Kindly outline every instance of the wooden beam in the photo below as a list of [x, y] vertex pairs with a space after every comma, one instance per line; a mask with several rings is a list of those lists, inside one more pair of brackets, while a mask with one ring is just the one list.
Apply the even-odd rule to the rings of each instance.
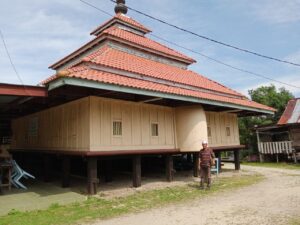
[[168, 182], [169, 182], [173, 181], [174, 177], [173, 159], [172, 155], [170, 154], [171, 155], [166, 155], [165, 167], [166, 169], [166, 178]]
[[133, 187], [140, 187], [141, 185], [141, 156], [139, 155], [135, 155], [134, 157], [133, 155], [132, 162], [132, 173]]
[[199, 152], [197, 153], [193, 153], [193, 166], [194, 164], [193, 171], [193, 176], [195, 177], [199, 177]]
[[150, 99], [149, 99], [141, 101], [139, 102], [146, 103], [162, 100], [164, 98], [152, 98]]
[[50, 182], [51, 180], [52, 169], [51, 166], [51, 156], [47, 154], [43, 154], [43, 178], [44, 182]]
[[219, 112], [228, 113], [235, 113], [243, 111], [239, 109], [235, 109], [233, 110], [227, 110], [221, 111]]
[[235, 150], [234, 152], [234, 156], [235, 170], [240, 170], [240, 166], [239, 151], [241, 150]]
[[95, 195], [97, 192], [97, 188], [99, 181], [99, 180], [97, 176], [97, 157], [88, 157], [87, 160], [87, 177], [88, 175], [87, 184], [87, 190], [89, 195]]
[[70, 165], [71, 167], [70, 157], [68, 156], [63, 156], [62, 163], [62, 187], [65, 188], [70, 186]]

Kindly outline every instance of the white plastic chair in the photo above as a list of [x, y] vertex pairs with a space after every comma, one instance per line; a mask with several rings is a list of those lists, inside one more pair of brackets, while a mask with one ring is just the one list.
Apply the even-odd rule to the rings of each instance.
[[13, 169], [12, 182], [13, 185], [18, 188], [27, 189], [27, 187], [20, 182], [20, 179], [23, 177], [27, 179], [30, 178], [35, 179], [35, 177], [22, 169], [20, 167], [16, 162], [15, 160], [12, 160]]

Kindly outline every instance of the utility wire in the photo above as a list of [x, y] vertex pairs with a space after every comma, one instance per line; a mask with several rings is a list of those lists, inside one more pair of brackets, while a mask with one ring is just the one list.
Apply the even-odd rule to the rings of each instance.
[[85, 4], [100, 11], [105, 14], [113, 17], [113, 15], [97, 7], [96, 6], [89, 3], [83, 0], [78, 0]]
[[[181, 48], [199, 55], [208, 59], [214, 61], [214, 62], [230, 68], [238, 71], [256, 76], [262, 78], [275, 82], [291, 87], [300, 89], [300, 87], [290, 84], [277, 80], [274, 79], [261, 74], [260, 74], [247, 70], [231, 65], [227, 63], [222, 62], [222, 61], [211, 57], [199, 52], [180, 45], [153, 34], [148, 34], [156, 38], [166, 42], [173, 45]], [[112, 16], [114, 16], [109, 13], [93, 5], [82, 0], [79, 0], [82, 2], [108, 15]]]
[[27, 92], [26, 87], [25, 89], [24, 83], [19, 74], [13, 62], [9, 52], [8, 49], [8, 48], [5, 41], [4, 36], [1, 30], [0, 29], [0, 34], [5, 50], [8, 57], [11, 65], [20, 82], [23, 86], [26, 92]]
[[295, 88], [299, 88], [300, 90], [300, 87], [277, 80], [274, 79], [261, 74], [257, 73], [247, 70], [231, 65], [223, 62], [217, 59], [211, 57], [199, 52], [185, 47], [177, 44], [173, 42], [167, 40], [158, 36], [153, 34], [149, 34], [149, 35], [166, 42], [173, 45], [181, 48], [199, 55], [215, 62], [220, 64], [238, 71], [250, 74], [262, 78], [272, 81], [288, 86]]
[[[269, 56], [259, 53], [246, 49], [229, 44], [225, 43], [226, 42], [219, 41], [203, 35], [201, 35], [192, 31], [186, 29], [170, 23], [161, 19], [155, 17], [135, 9], [130, 7], [126, 5], [126, 7], [132, 11], [162, 23], [169, 26], [198, 37], [224, 46], [230, 48], [240, 51], [250, 54], [260, 57], [275, 61], [292, 65], [300, 67], [300, 64], [297, 63], [284, 60]], [[109, 0], [112, 2], [116, 3], [116, 1], [114, 0]]]

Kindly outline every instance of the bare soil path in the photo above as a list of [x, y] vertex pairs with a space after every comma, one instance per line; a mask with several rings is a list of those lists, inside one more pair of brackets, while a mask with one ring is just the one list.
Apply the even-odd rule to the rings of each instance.
[[108, 220], [95, 222], [94, 225], [114, 225], [118, 224], [127, 225], [181, 225], [218, 224], [222, 225], [227, 224], [243, 224], [268, 225], [287, 224], [290, 218], [300, 217], [300, 171], [294, 170], [279, 169], [243, 166], [245, 170], [262, 173], [267, 179], [257, 184], [230, 192], [221, 193], [204, 198], [160, 208], [158, 208], [136, 214], [131, 214]]

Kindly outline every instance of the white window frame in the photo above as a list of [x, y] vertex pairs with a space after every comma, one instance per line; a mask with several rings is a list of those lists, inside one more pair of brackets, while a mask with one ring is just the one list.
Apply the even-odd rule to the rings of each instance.
[[[115, 137], [121, 137], [123, 133], [123, 127], [122, 120], [113, 120], [112, 125], [112, 135]], [[117, 130], [116, 129], [116, 133], [117, 133], [117, 131], [121, 131], [120, 132], [120, 134], [117, 134], [115, 134], [115, 125], [116, 123], [120, 123], [120, 125], [119, 130]], [[117, 126], [116, 128], [117, 129]]]

